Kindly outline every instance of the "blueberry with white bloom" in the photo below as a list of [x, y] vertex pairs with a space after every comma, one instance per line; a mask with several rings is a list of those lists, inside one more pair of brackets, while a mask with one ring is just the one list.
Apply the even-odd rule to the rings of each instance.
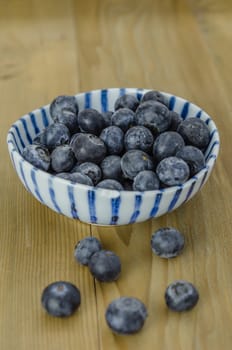
[[42, 170], [47, 171], [49, 170], [51, 158], [50, 160], [50, 154], [48, 150], [45, 146], [39, 145], [29, 144], [23, 149], [22, 153], [22, 157], [36, 167]]
[[193, 117], [185, 119], [181, 122], [177, 129], [177, 132], [182, 136], [185, 141], [186, 144], [194, 146], [202, 150], [206, 149], [209, 143], [210, 139], [210, 132], [208, 127], [206, 123], [202, 120], [198, 118]]
[[124, 134], [122, 130], [122, 129], [117, 126], [113, 125], [111, 125], [102, 130], [102, 131], [99, 137], [104, 143], [107, 149], [108, 154], [119, 155], [122, 153], [124, 145], [123, 143], [124, 141]]
[[78, 162], [82, 163], [85, 162], [92, 162], [97, 164], [101, 162], [105, 157], [107, 152], [106, 147], [103, 141], [97, 136], [93, 134], [87, 133], [76, 133], [72, 138], [70, 145], [73, 151]]
[[151, 239], [151, 246], [153, 253], [161, 257], [162, 258], [172, 258], [178, 256], [182, 251], [184, 247], [185, 241], [183, 234], [176, 229], [172, 227], [162, 227], [164, 228], [160, 228], [153, 233]]
[[114, 252], [107, 250], [99, 250], [98, 252], [94, 253], [91, 257], [89, 261], [89, 265], [88, 265], [91, 273], [98, 281], [105, 282], [110, 282], [114, 281], [119, 277], [121, 270], [121, 263], [119, 258]]
[[63, 281], [58, 281], [48, 285], [43, 291], [41, 299], [42, 305], [47, 312], [49, 314], [56, 317], [67, 317], [73, 314], [77, 310], [81, 303], [81, 297], [79, 289], [76, 286], [69, 282]]
[[205, 158], [203, 153], [199, 148], [189, 145], [188, 145], [179, 150], [176, 154], [176, 156], [184, 160], [188, 165], [190, 169], [190, 176], [194, 176], [197, 173], [202, 169], [204, 168], [205, 164]]
[[152, 131], [154, 135], [166, 131], [169, 127], [171, 123], [171, 117], [169, 113], [169, 109], [163, 104], [159, 102], [150, 100], [147, 101], [143, 102], [142, 102], [137, 109], [135, 113], [135, 121], [137, 125], [142, 125], [146, 127]]
[[174, 131], [168, 131], [161, 133], [155, 140], [155, 141], [153, 145], [153, 155], [154, 157], [158, 162], [165, 158], [169, 157], [170, 156], [175, 156], [178, 151], [182, 149], [185, 145], [185, 143], [181, 135], [178, 133]]
[[121, 96], [116, 100], [114, 105], [115, 111], [122, 108], [127, 108], [133, 110], [131, 111], [135, 111], [137, 108], [139, 104], [139, 102], [137, 98], [135, 96], [127, 94], [125, 94]]
[[161, 160], [158, 164], [156, 170], [156, 175], [157, 173], [159, 179], [163, 185], [168, 187], [182, 184], [188, 180], [190, 174], [190, 170], [188, 164], [182, 159], [175, 156], [171, 156]]
[[135, 114], [131, 109], [127, 108], [121, 108], [114, 112], [114, 113], [111, 118], [112, 125], [113, 125], [117, 126], [121, 128], [123, 132], [125, 132], [131, 127], [135, 125]]
[[69, 130], [72, 134], [78, 131], [78, 122], [77, 117], [79, 109], [77, 101], [75, 97], [73, 96], [63, 95], [55, 98], [52, 102], [49, 109], [50, 111], [51, 116], [54, 121], [54, 122], [58, 122], [62, 123], [67, 126]]
[[35, 137], [33, 141], [34, 144], [39, 144], [43, 145], [47, 147], [49, 151], [51, 151], [56, 148], [56, 147], [64, 144], [68, 144], [70, 140], [70, 132], [68, 128], [62, 123], [58, 122], [51, 124]]
[[84, 175], [87, 175], [92, 181], [94, 185], [94, 186], [101, 180], [102, 176], [102, 172], [100, 167], [96, 164], [92, 162], [83, 162], [85, 163], [78, 164], [78, 163], [72, 168], [71, 173], [79, 172], [80, 173]]
[[147, 128], [143, 126], [136, 126], [129, 128], [125, 135], [124, 139], [124, 143], [126, 151], [133, 149], [139, 149], [145, 152], [149, 153], [151, 150], [154, 142], [154, 138], [152, 132]]
[[121, 165], [122, 171], [125, 177], [130, 179], [133, 180], [136, 175], [141, 171], [146, 170], [154, 170], [154, 164], [151, 158], [147, 153], [140, 150], [130, 150], [125, 153], [124, 154], [121, 159]]
[[146, 307], [143, 302], [136, 298], [132, 297], [121, 297], [114, 300], [108, 305], [105, 315], [106, 321], [108, 325], [112, 330], [114, 332], [118, 334], [127, 335], [133, 334], [141, 330], [143, 326], [148, 315]]
[[83, 239], [78, 242], [75, 247], [74, 254], [75, 259], [81, 264], [84, 265], [88, 265], [90, 259], [93, 254], [102, 249], [102, 245], [100, 241], [95, 237], [90, 236]]
[[181, 280], [177, 280], [169, 285], [166, 290], [165, 293], [165, 300], [167, 305], [171, 310], [180, 312], [189, 310], [193, 308], [197, 303], [199, 299], [199, 294], [197, 290], [193, 284], [187, 281]]
[[96, 109], [88, 108], [79, 112], [78, 117], [78, 124], [82, 132], [93, 134], [98, 136], [102, 130], [105, 126], [105, 121], [102, 115]]
[[148, 191], [155, 190], [159, 189], [159, 185], [160, 183], [156, 173], [150, 170], [146, 170], [139, 172], [135, 177], [133, 183], [133, 190], [136, 191]]
[[68, 145], [62, 145], [58, 146], [52, 151], [51, 156], [51, 167], [54, 171], [58, 173], [61, 172], [65, 172], [70, 171], [73, 167], [76, 161], [75, 155], [74, 154], [70, 146]]
[[168, 102], [166, 98], [161, 92], [154, 90], [150, 90], [144, 94], [142, 98], [141, 103], [147, 101], [156, 101], [166, 105], [167, 106], [168, 106]]
[[118, 181], [114, 179], [105, 179], [101, 181], [96, 185], [96, 188], [99, 188], [113, 190], [121, 191], [125, 189], [124, 188], [122, 184]]

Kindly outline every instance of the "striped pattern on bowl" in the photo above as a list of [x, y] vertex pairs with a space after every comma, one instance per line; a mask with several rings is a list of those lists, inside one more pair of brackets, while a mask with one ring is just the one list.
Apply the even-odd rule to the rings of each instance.
[[[65, 179], [59, 178], [36, 168], [22, 158], [21, 153], [26, 144], [31, 143], [34, 137], [46, 127], [53, 122], [49, 114], [49, 105], [45, 106], [23, 116], [12, 125], [7, 136], [8, 148], [12, 163], [21, 181], [27, 190], [39, 201], [58, 213], [63, 214], [71, 218], [80, 220], [87, 223], [103, 225], [119, 225], [145, 221], [150, 218], [157, 217], [174, 210], [194, 196], [208, 180], [218, 155], [220, 143], [217, 127], [208, 114], [196, 105], [182, 98], [162, 92], [168, 99], [170, 109], [179, 113], [183, 119], [193, 117], [202, 119], [207, 125], [210, 131], [211, 139], [205, 154], [206, 166], [197, 174], [182, 185], [172, 187], [159, 190], [142, 192], [134, 191], [120, 191], [101, 189], [79, 184], [74, 184]], [[75, 95], [80, 110], [87, 108], [94, 108], [100, 111], [114, 110], [114, 101], [121, 95], [127, 93], [135, 96], [140, 100], [143, 94], [149, 90], [133, 88], [112, 88], [92, 91]]]

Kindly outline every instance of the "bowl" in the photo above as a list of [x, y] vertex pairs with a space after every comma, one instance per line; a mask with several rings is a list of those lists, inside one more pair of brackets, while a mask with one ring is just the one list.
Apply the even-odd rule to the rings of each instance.
[[[206, 164], [204, 168], [182, 185], [151, 191], [120, 191], [97, 188], [85, 185], [73, 183], [36, 168], [24, 159], [21, 154], [24, 147], [32, 142], [33, 138], [46, 127], [53, 122], [49, 113], [49, 105], [35, 110], [23, 116], [14, 123], [9, 130], [7, 136], [8, 149], [13, 166], [26, 189], [40, 202], [58, 213], [73, 219], [77, 219], [85, 223], [103, 225], [121, 225], [140, 222], [166, 214], [176, 209], [191, 199], [201, 189], [208, 179], [214, 167], [219, 150], [220, 143], [218, 130], [214, 122], [208, 114], [196, 105], [180, 97], [162, 91], [169, 104], [169, 109], [178, 112], [183, 119], [191, 117], [199, 118], [206, 123], [210, 132], [210, 142], [205, 153]], [[149, 90], [133, 88], [111, 88], [81, 93], [76, 95], [80, 110], [87, 108], [94, 108], [100, 111], [113, 110], [115, 100], [121, 95], [127, 93], [135, 96], [139, 99]]]

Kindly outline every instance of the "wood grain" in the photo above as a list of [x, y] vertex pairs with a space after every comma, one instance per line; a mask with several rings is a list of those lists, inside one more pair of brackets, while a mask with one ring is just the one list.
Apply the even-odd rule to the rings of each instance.
[[[232, 223], [231, 200], [232, 192], [230, 144], [232, 125], [230, 94], [232, 68], [229, 49], [231, 41], [231, 1], [201, 0], [197, 2], [190, 0], [116, 0], [70, 0], [66, 1], [12, 0], [7, 2], [0, 0], [0, 88], [1, 96], [0, 111], [1, 125], [0, 190], [1, 195], [0, 208], [1, 221], [0, 240], [0, 350], [18, 350], [41, 349], [46, 350], [71, 349], [115, 349], [204, 350], [231, 350], [232, 294], [231, 263], [232, 240], [231, 229]], [[157, 219], [138, 224], [118, 227], [104, 227], [92, 226], [68, 219], [53, 212], [36, 201], [23, 187], [11, 166], [5, 143], [7, 130], [18, 117], [37, 107], [48, 103], [56, 96], [63, 93], [72, 94], [90, 89], [123, 86], [154, 88], [182, 96], [198, 104], [212, 115], [219, 128], [221, 139], [221, 152], [214, 171], [207, 184], [196, 197], [174, 212]], [[120, 256], [122, 263], [122, 273], [117, 282], [108, 284], [95, 282], [90, 275], [88, 269], [77, 265], [73, 257], [73, 250], [77, 241], [86, 235], [94, 235], [100, 238], [105, 248], [113, 250]], [[129, 337], [116, 336], [108, 329], [104, 317], [105, 310], [109, 302], [120, 295], [128, 295], [140, 298], [148, 307], [149, 316], [143, 330], [139, 334]], [[49, 283], [60, 279], [68, 280], [78, 285], [82, 294], [82, 305], [77, 314], [66, 320], [53, 319], [43, 312], [40, 303], [41, 290]], [[168, 262], [151, 254], [150, 241], [151, 233], [158, 228], [167, 225], [177, 226], [186, 236], [186, 248], [181, 256]], [[186, 279], [194, 283], [199, 290], [200, 298], [198, 305], [190, 312], [178, 314], [167, 310], [163, 297], [166, 286], [175, 279]]]

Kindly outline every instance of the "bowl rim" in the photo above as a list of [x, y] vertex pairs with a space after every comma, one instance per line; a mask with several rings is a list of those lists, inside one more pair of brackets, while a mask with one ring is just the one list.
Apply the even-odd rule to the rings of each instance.
[[[55, 180], [62, 185], [68, 185], [77, 189], [79, 188], [87, 190], [96, 191], [103, 196], [112, 197], [119, 197], [121, 194], [131, 196], [145, 194], [148, 196], [152, 196], [165, 193], [170, 194], [177, 191], [180, 188], [189, 188], [194, 183], [200, 180], [203, 184], [203, 179], [213, 167], [218, 156], [220, 147], [220, 140], [219, 131], [214, 121], [207, 112], [196, 104], [180, 96], [159, 90], [164, 96], [168, 98], [170, 103], [171, 98], [175, 98], [184, 105], [187, 103], [202, 112], [206, 116], [202, 119], [207, 119], [207, 124], [210, 124], [212, 131], [210, 137], [214, 137], [215, 140], [210, 150], [206, 149], [207, 155], [206, 165], [196, 174], [190, 178], [183, 184], [162, 188], [155, 190], [147, 191], [115, 190], [100, 188], [96, 188], [96, 187], [73, 182], [69, 180], [62, 178], [35, 167], [34, 165], [24, 159], [20, 153], [16, 148], [16, 143], [13, 136], [14, 135], [13, 131], [17, 128], [21, 121], [29, 118], [31, 112], [35, 115], [43, 109], [48, 112], [50, 104], [45, 105], [32, 111], [22, 116], [13, 123], [7, 133], [7, 143], [12, 162], [14, 163], [13, 156], [19, 161], [24, 162], [24, 164], [28, 169], [32, 170], [41, 175]], [[100, 93], [103, 91], [112, 91], [125, 90], [125, 93], [138, 93], [142, 94], [155, 89], [137, 88], [130, 87], [126, 88], [121, 88], [111, 87], [113, 88], [96, 89], [78, 93], [74, 95], [77, 99], [81, 98], [90, 93]], [[19, 132], [18, 135], [20, 138]]]

